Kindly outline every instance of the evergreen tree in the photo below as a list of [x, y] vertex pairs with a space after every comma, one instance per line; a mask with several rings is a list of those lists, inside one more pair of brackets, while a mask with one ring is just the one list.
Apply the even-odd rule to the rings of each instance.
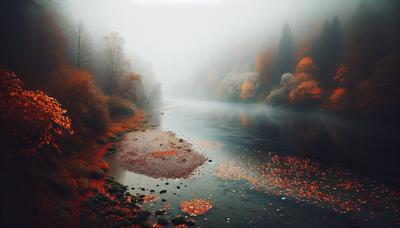
[[288, 24], [289, 23], [286, 23], [283, 28], [283, 29], [280, 41], [279, 46], [277, 57], [275, 61], [272, 80], [272, 83], [274, 86], [279, 85], [281, 79], [281, 75], [288, 72], [293, 72], [295, 67], [296, 62], [295, 57], [295, 48], [294, 39], [290, 28]]
[[318, 77], [322, 87], [329, 87], [332, 77], [337, 66], [342, 52], [342, 28], [338, 17], [337, 16], [331, 21], [333, 22], [326, 21], [324, 25], [320, 36], [315, 40], [310, 53], [317, 66], [319, 70]]

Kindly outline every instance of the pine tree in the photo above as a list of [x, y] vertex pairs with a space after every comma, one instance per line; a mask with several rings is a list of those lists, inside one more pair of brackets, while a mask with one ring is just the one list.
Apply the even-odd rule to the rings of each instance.
[[321, 33], [319, 37], [315, 40], [310, 54], [314, 60], [319, 70], [318, 77], [322, 87], [329, 87], [332, 77], [337, 66], [342, 52], [342, 28], [338, 17], [337, 16], [331, 21], [333, 22], [326, 21], [324, 25]]
[[279, 46], [277, 57], [275, 61], [273, 73], [272, 83], [274, 86], [279, 85], [280, 81], [281, 75], [288, 72], [293, 72], [295, 67], [295, 48], [294, 39], [290, 28], [288, 23], [286, 23], [283, 28], [283, 29], [280, 41]]

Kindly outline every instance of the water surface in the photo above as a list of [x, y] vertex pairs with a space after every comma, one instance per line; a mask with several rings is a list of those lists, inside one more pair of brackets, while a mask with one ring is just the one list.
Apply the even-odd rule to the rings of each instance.
[[[387, 196], [396, 185], [396, 180], [388, 178], [397, 172], [395, 167], [397, 150], [399, 141], [394, 129], [383, 128], [355, 121], [350, 121], [320, 113], [302, 113], [274, 108], [259, 104], [236, 104], [217, 102], [185, 100], [165, 100], [159, 110], [154, 110], [150, 124], [166, 131], [173, 131], [179, 137], [191, 142], [197, 149], [211, 160], [198, 169], [192, 177], [187, 179], [162, 180], [144, 176], [123, 170], [113, 158], [109, 159], [111, 170], [110, 175], [115, 177], [118, 181], [130, 187], [133, 194], [148, 194], [150, 190], [160, 191], [167, 190], [167, 194], [160, 194], [160, 199], [155, 204], [145, 205], [153, 210], [168, 206], [168, 217], [183, 214], [179, 209], [179, 201], [195, 198], [212, 199], [213, 207], [207, 214], [195, 217], [196, 222], [205, 227], [324, 227], [381, 226], [396, 223], [398, 196]], [[299, 188], [294, 188], [294, 192], [276, 191], [256, 187], [252, 180], [266, 177], [251, 168], [268, 163], [276, 155], [284, 158], [288, 156], [314, 162], [320, 167], [317, 172], [327, 172], [332, 174], [318, 178], [318, 187], [322, 189], [331, 182], [339, 182], [349, 180], [364, 186], [352, 188], [343, 192], [336, 192], [336, 188], [329, 186], [325, 189], [332, 196], [347, 199], [352, 199], [356, 202], [364, 200], [364, 196], [377, 192], [381, 202], [374, 204], [363, 203], [360, 211], [341, 211], [335, 201], [324, 201], [320, 202], [316, 199], [307, 198], [296, 192]], [[235, 180], [225, 179], [218, 176], [214, 170], [232, 161], [241, 166], [250, 178]], [[307, 174], [303, 177], [295, 175], [287, 180], [307, 182], [314, 182], [315, 176]], [[391, 212], [376, 216], [387, 209]], [[346, 174], [336, 178], [336, 172]], [[287, 166], [280, 170], [286, 172]], [[166, 204], [160, 201], [165, 198]], [[389, 184], [380, 185], [385, 182]]]

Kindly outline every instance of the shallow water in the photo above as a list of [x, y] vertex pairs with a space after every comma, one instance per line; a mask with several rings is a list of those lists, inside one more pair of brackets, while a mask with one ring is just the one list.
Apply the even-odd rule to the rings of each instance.
[[[194, 175], [187, 179], [164, 180], [148, 177], [123, 170], [113, 158], [109, 158], [111, 176], [121, 183], [129, 186], [133, 194], [149, 194], [150, 190], [155, 190], [155, 194], [161, 197], [157, 202], [144, 205], [152, 210], [168, 207], [168, 217], [185, 214], [180, 211], [180, 201], [196, 198], [211, 199], [214, 207], [206, 214], [194, 217], [195, 221], [203, 227], [333, 227], [372, 226], [380, 227], [398, 224], [399, 213], [397, 207], [399, 200], [395, 187], [381, 185], [382, 181], [396, 186], [395, 180], [388, 175], [395, 176], [396, 154], [399, 142], [397, 134], [390, 130], [355, 122], [346, 121], [327, 115], [315, 113], [298, 113], [278, 109], [258, 104], [234, 104], [217, 102], [182, 100], [169, 100], [163, 102], [160, 110], [155, 110], [151, 119], [151, 124], [163, 130], [175, 132], [177, 136], [191, 142], [197, 150], [206, 155], [210, 160], [196, 171]], [[232, 161], [240, 168], [240, 177], [235, 180], [231, 178], [222, 178], [215, 170]], [[316, 187], [329, 197], [324, 200], [307, 196], [303, 192], [308, 183], [315, 183]], [[311, 162], [319, 168], [316, 172], [297, 170], [298, 158], [301, 164]], [[340, 191], [333, 185], [348, 181], [351, 186]], [[284, 180], [276, 185], [267, 182], [276, 180], [277, 171]], [[344, 210], [339, 206], [342, 201], [350, 204], [352, 209]], [[274, 156], [285, 161], [285, 163], [270, 163]], [[271, 164], [273, 169], [266, 171], [262, 169]], [[162, 190], [167, 190], [166, 194], [158, 194]], [[277, 188], [283, 184], [286, 189]], [[307, 172], [299, 175], [295, 172]], [[380, 198], [374, 204], [375, 197]], [[160, 201], [165, 198], [166, 204]]]

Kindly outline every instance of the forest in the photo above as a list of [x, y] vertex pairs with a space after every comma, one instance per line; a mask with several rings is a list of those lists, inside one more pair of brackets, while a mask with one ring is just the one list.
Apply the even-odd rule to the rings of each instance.
[[[400, 28], [398, 24], [400, 1], [359, 0], [343, 14], [341, 8], [325, 9], [329, 15], [311, 17], [301, 26], [290, 17], [268, 22], [254, 16], [260, 25], [273, 24], [278, 32], [246, 34], [243, 39], [224, 45], [226, 37], [214, 33], [222, 29], [245, 32], [246, 18], [241, 23], [236, 14], [222, 14], [243, 5], [256, 12], [261, 1], [237, 2], [196, 0], [192, 1], [109, 1], [41, 0], [2, 0], [0, 4], [0, 138], [2, 155], [0, 173], [2, 181], [0, 227], [305, 227], [396, 227], [400, 225], [399, 140], [398, 132], [400, 109]], [[306, 0], [310, 7], [310, 12], [319, 11], [316, 1]], [[89, 11], [80, 20], [72, 7]], [[107, 20], [117, 26], [102, 25]], [[344, 8], [347, 4], [342, 1], [336, 5]], [[269, 6], [279, 5], [278, 1], [271, 1]], [[213, 26], [206, 17], [216, 21]], [[105, 12], [108, 7], [113, 19]], [[294, 10], [296, 3], [288, 2]], [[210, 40], [221, 40], [212, 45]]]
[[[308, 35], [301, 34], [299, 39], [291, 30], [290, 24], [286, 23], [283, 27], [279, 39], [271, 46], [264, 50], [255, 50], [239, 51], [238, 55], [229, 57], [221, 63], [206, 67], [199, 76], [199, 81], [205, 89], [203, 91], [212, 91], [212, 93], [206, 93], [199, 92], [201, 96], [208, 94], [208, 98], [221, 100], [251, 102], [262, 102], [268, 104], [304, 109], [312, 109], [349, 114], [371, 118], [389, 120], [385, 118], [396, 121], [398, 104], [396, 100], [398, 96], [396, 90], [398, 70], [396, 66], [399, 60], [399, 28], [396, 23], [399, 15], [399, 5], [393, 1], [376, 2], [363, 0], [351, 16], [344, 21], [337, 16], [322, 21], [313, 25]], [[249, 58], [247, 52], [254, 56]]]

